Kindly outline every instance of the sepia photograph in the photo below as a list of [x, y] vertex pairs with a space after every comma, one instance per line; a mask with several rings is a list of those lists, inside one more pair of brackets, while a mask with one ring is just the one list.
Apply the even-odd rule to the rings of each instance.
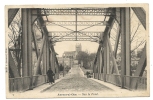
[[72, 98], [81, 97], [89, 98], [96, 97], [94, 98], [113, 97], [146, 97], [150, 96], [150, 72], [149, 35], [149, 5], [144, 3], [145, 4], [83, 4], [39, 5], [5, 5], [5, 56], [6, 61], [5, 65], [6, 73], [5, 71], [6, 89], [6, 98]]

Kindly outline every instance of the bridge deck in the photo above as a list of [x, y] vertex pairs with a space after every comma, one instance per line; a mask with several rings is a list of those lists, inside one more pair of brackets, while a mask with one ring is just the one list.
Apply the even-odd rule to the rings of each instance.
[[[20, 93], [21, 98], [22, 97], [28, 98], [30, 97], [41, 98], [64, 97], [117, 97], [115, 96], [119, 97], [132, 96], [130, 97], [137, 95], [137, 96], [141, 96], [143, 93], [145, 96], [146, 92], [147, 91], [131, 91], [126, 89], [122, 89], [122, 88], [106, 82], [92, 78], [86, 78], [86, 76], [84, 76], [84, 73], [81, 68], [77, 66], [73, 66], [70, 70], [66, 76], [56, 80], [54, 84], [49, 85], [49, 83], [44, 84], [33, 89], [34, 90], [29, 90], [22, 93]], [[17, 94], [13, 93], [13, 96], [18, 96], [19, 94]]]
[[[122, 89], [119, 87], [109, 83], [105, 82], [92, 78], [86, 78], [84, 75], [83, 71], [77, 66], [73, 66], [75, 67], [72, 67], [68, 74], [64, 77], [60, 79], [56, 80], [57, 81], [53, 84], [49, 85], [49, 83], [47, 83], [38, 87], [37, 87], [32, 90], [31, 90], [24, 92], [24, 94], [41, 93], [46, 94], [50, 93], [48, 94], [54, 94], [56, 93], [57, 95], [63, 93], [73, 93], [78, 92], [87, 93], [85, 92], [94, 93], [100, 93], [100, 94], [104, 93], [104, 94], [109, 92], [112, 93], [118, 93], [116, 92], [125, 93], [130, 93], [132, 92], [126, 89]], [[79, 95], [82, 96], [82, 94]]]

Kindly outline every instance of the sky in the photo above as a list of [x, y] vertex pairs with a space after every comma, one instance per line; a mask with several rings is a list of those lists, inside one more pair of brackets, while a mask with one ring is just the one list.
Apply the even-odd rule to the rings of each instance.
[[75, 51], [75, 46], [77, 43], [81, 43], [82, 47], [82, 51], [86, 51], [87, 49], [90, 53], [94, 53], [97, 52], [97, 51], [99, 44], [95, 42], [85, 41], [76, 41], [78, 42], [74, 41], [65, 41], [61, 42], [57, 42], [54, 47], [56, 52], [57, 54], [58, 52], [58, 56], [61, 57], [65, 50], [66, 51]]

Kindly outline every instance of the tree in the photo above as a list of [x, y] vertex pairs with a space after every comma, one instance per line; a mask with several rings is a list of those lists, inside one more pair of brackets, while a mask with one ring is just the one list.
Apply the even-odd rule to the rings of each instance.
[[[131, 39], [130, 41], [133, 48], [131, 48], [131, 53], [132, 53], [140, 47], [144, 45], [146, 41], [144, 37], [144, 33], [142, 36], [142, 32], [146, 30], [142, 27], [142, 26], [140, 22], [134, 13], [132, 9], [131, 11], [131, 15], [130, 13], [131, 17], [130, 15], [131, 23], [131, 30], [130, 35], [131, 33]], [[110, 36], [111, 43], [114, 47], [115, 46], [116, 36], [114, 36], [118, 33], [120, 33], [120, 22], [117, 18], [112, 28]], [[119, 38], [119, 41], [118, 50], [121, 50], [121, 38]], [[136, 45], [136, 46], [133, 45], [137, 44]], [[118, 15], [117, 17], [119, 17]], [[141, 36], [140, 34], [141, 32]]]
[[141, 51], [137, 51], [137, 57], [140, 58], [141, 58], [141, 54], [142, 56], [143, 49], [139, 50]]
[[80, 65], [82, 60], [83, 62], [83, 67], [87, 69], [91, 68], [90, 67], [89, 63], [94, 60], [94, 59], [96, 55], [97, 54], [93, 53], [89, 54], [89, 53], [84, 51], [80, 51], [77, 56], [76, 58], [78, 61]]

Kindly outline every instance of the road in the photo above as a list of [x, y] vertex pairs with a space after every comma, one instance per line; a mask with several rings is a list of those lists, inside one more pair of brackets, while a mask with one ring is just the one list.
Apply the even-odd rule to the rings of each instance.
[[73, 91], [77, 92], [90, 91], [88, 92], [97, 91], [114, 91], [108, 87], [105, 86], [99, 83], [94, 81], [89, 78], [84, 77], [84, 74], [82, 70], [76, 65], [72, 67], [67, 75], [60, 81], [56, 83], [55, 83], [46, 90], [43, 92], [63, 92], [68, 91], [73, 92]]

